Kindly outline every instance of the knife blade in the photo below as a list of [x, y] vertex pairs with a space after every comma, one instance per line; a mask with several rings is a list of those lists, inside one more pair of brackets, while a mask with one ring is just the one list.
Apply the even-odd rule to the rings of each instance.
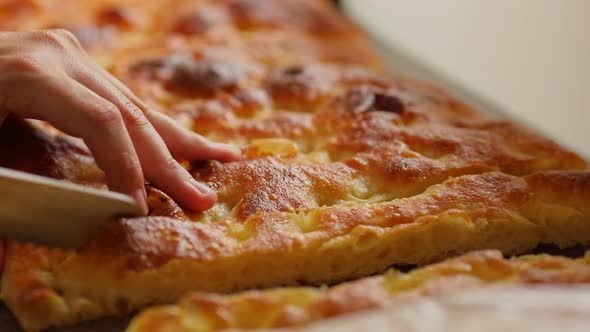
[[120, 217], [126, 217], [139, 216], [143, 214], [141, 208], [131, 197], [118, 193], [95, 189], [64, 181], [57, 180], [0, 167], [0, 238], [16, 240], [66, 248], [80, 248], [88, 241], [100, 225]]

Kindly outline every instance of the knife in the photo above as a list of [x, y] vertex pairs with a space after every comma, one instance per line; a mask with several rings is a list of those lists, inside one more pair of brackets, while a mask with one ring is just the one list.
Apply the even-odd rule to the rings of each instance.
[[120, 217], [130, 217], [143, 215], [141, 208], [130, 196], [75, 184], [0, 167], [0, 238], [23, 241], [65, 248], [80, 248], [91, 238], [99, 226]]

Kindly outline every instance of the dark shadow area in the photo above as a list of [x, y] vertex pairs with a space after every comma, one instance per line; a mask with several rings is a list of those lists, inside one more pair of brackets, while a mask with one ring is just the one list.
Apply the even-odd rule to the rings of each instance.
[[[124, 332], [132, 316], [125, 316], [127, 317], [113, 318], [104, 318], [90, 321], [74, 325], [57, 328], [52, 328], [45, 331], [48, 332]], [[23, 332], [15, 318], [4, 304], [0, 304], [0, 331], [5, 332]]]
[[580, 245], [565, 249], [561, 249], [554, 245], [550, 244], [541, 244], [529, 254], [547, 254], [572, 258], [579, 258], [584, 257], [586, 251], [590, 249], [590, 247], [586, 246], [582, 246]]

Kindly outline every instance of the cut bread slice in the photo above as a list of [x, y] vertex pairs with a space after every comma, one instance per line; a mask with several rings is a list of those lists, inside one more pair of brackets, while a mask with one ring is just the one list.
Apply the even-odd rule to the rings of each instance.
[[[207, 332], [228, 329], [243, 330], [281, 328], [306, 325], [312, 322], [358, 312], [364, 312], [343, 321], [370, 319], [376, 314], [366, 310], [389, 306], [387, 313], [394, 317], [398, 316], [398, 312], [412, 310], [416, 299], [420, 305], [446, 298], [441, 295], [456, 294], [452, 298], [469, 299], [474, 290], [478, 292], [481, 303], [488, 303], [487, 314], [493, 315], [495, 307], [510, 306], [510, 310], [526, 301], [526, 297], [513, 296], [510, 303], [503, 302], [502, 290], [507, 287], [518, 295], [518, 288], [538, 286], [570, 286], [590, 284], [590, 253], [584, 258], [576, 260], [546, 255], [534, 255], [505, 260], [499, 251], [489, 250], [475, 252], [406, 273], [390, 270], [386, 274], [357, 280], [327, 288], [293, 287], [251, 291], [230, 295], [222, 295], [207, 293], [195, 293], [185, 296], [175, 305], [154, 307], [142, 311], [131, 323], [126, 332]], [[475, 308], [462, 307], [458, 308], [442, 306], [442, 312], [450, 310], [449, 316], [464, 315], [465, 319], [473, 319]], [[354, 331], [353, 327], [334, 322], [318, 326], [339, 326], [341, 331]], [[554, 313], [566, 310], [559, 302], [546, 304], [551, 307]], [[420, 326], [420, 320], [416, 321], [414, 316], [408, 323], [412, 326]], [[431, 324], [441, 321], [433, 316]], [[590, 307], [578, 308], [589, 313]], [[480, 314], [479, 324], [486, 325]], [[395, 329], [396, 325], [390, 325], [389, 329]], [[483, 297], [484, 288], [488, 289]], [[494, 293], [500, 290], [500, 295]], [[425, 299], [425, 303], [419, 301]]]

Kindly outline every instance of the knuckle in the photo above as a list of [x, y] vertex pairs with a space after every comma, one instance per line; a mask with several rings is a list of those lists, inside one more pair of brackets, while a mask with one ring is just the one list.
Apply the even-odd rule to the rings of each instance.
[[59, 28], [58, 29], [54, 29], [50, 30], [52, 31], [61, 39], [69, 41], [76, 41], [77, 39], [74, 34], [70, 31], [66, 29], [63, 29]]
[[41, 41], [49, 44], [55, 46], [60, 46], [62, 45], [62, 41], [59, 35], [59, 31], [61, 31], [61, 29], [51, 29], [49, 30], [45, 30], [35, 31], [32, 33], [32, 37]]
[[132, 102], [126, 101], [123, 106], [125, 110], [124, 115], [124, 120], [127, 125], [142, 129], [146, 129], [152, 126], [143, 112], [136, 106]]
[[80, 45], [77, 39], [73, 33], [65, 29], [57, 28], [58, 29], [53, 29], [34, 31], [32, 35], [34, 39], [38, 40], [53, 47], [60, 49], [65, 49], [71, 45]]
[[133, 153], [129, 152], [122, 152], [120, 155], [120, 161], [121, 167], [124, 172], [128, 174], [131, 173], [136, 173], [140, 168], [141, 170], [141, 165], [137, 157]]
[[64, 29], [57, 29], [56, 33], [63, 43], [74, 46], [77, 48], [82, 49], [82, 48], [81, 44], [75, 34], [68, 30]]
[[177, 161], [170, 157], [169, 159], [168, 157], [162, 166], [166, 173], [171, 174], [173, 174], [178, 173], [178, 172], [182, 167]]
[[121, 114], [115, 106], [111, 104], [104, 104], [94, 108], [90, 113], [90, 119], [93, 124], [104, 128], [108, 128], [116, 126], [122, 122]]

